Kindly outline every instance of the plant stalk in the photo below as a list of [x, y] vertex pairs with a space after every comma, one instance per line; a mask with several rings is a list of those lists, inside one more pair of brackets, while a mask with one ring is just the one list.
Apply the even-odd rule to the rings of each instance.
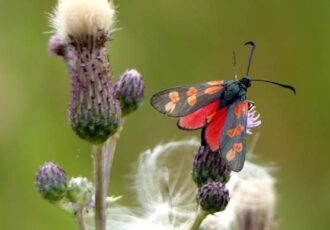
[[95, 230], [106, 230], [106, 201], [104, 181], [104, 161], [103, 157], [102, 146], [100, 146], [94, 145], [92, 149], [93, 153], [94, 163], [94, 175], [95, 197]]
[[76, 214], [76, 217], [79, 227], [80, 230], [87, 230], [84, 220], [83, 212], [84, 208], [85, 207], [79, 207]]
[[121, 131], [124, 123], [125, 118], [122, 118], [118, 131], [112, 136], [107, 140], [103, 148], [104, 164], [104, 183], [105, 189], [104, 187], [105, 195], [106, 196], [107, 196], [110, 180], [110, 175], [112, 167], [113, 160], [114, 158], [116, 147], [117, 142], [120, 136]]
[[203, 221], [208, 215], [208, 213], [204, 211], [199, 209], [198, 213], [193, 223], [191, 228], [189, 229], [192, 230], [199, 230], [200, 228], [200, 226]]

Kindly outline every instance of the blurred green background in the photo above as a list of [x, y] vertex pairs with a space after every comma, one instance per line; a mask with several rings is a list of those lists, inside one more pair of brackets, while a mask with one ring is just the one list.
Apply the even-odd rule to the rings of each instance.
[[[175, 140], [199, 135], [199, 132], [184, 132], [177, 129], [175, 120], [166, 118], [155, 112], [148, 103], [152, 93], [168, 87], [219, 79], [232, 79], [232, 50], [237, 49], [239, 75], [245, 74], [249, 49], [242, 46], [246, 40], [255, 40], [257, 47], [250, 75], [292, 84], [297, 88], [297, 96], [293, 96], [289, 91], [268, 84], [256, 83], [249, 89], [248, 97], [255, 102], [262, 117], [263, 124], [257, 129], [261, 136], [255, 149], [258, 157], [257, 161], [264, 163], [275, 162], [279, 169], [275, 174], [278, 180], [278, 211], [281, 230], [330, 229], [330, 220], [329, 119], [330, 106], [329, 99], [330, 25], [328, 20], [330, 9], [328, 1], [284, 0], [221, 1], [217, 0], [190, 1], [184, 0], [116, 0], [119, 30], [110, 46], [111, 63], [115, 78], [128, 68], [136, 68], [143, 74], [146, 85], [146, 101], [142, 108], [128, 118], [116, 153], [111, 183], [111, 194], [124, 195], [122, 202], [127, 205], [134, 199], [129, 178], [139, 153], [163, 141]], [[41, 199], [34, 186], [34, 176], [40, 165], [49, 160], [57, 162], [71, 175], [83, 175], [91, 178], [90, 146], [75, 136], [71, 130], [67, 118], [67, 108], [70, 92], [70, 79], [63, 61], [47, 54], [48, 30], [47, 13], [52, 10], [57, 2], [46, 0], [22, 1], [17, 0], [7, 1], [2, 0], [0, 11], [0, 178], [0, 229], [57, 229], [77, 229], [73, 218], [58, 208]]]

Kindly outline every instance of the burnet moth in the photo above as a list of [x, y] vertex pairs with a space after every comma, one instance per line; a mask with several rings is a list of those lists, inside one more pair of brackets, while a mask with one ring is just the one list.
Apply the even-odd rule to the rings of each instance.
[[245, 159], [246, 149], [246, 139], [248, 110], [254, 104], [247, 100], [247, 88], [251, 86], [251, 82], [256, 81], [271, 83], [291, 90], [295, 95], [296, 91], [293, 86], [267, 80], [259, 79], [252, 79], [248, 76], [254, 51], [256, 46], [254, 42], [250, 41], [244, 45], [251, 45], [250, 55], [249, 57], [246, 76], [239, 80], [237, 79], [236, 68], [236, 60], [234, 52], [234, 64], [235, 80], [217, 80], [204, 83], [184, 86], [167, 89], [156, 93], [151, 99], [151, 105], [158, 111], [170, 117], [174, 117], [179, 118], [178, 123], [178, 128], [186, 130], [193, 130], [202, 129], [202, 142], [209, 146], [212, 151], [218, 151], [225, 160], [229, 168], [234, 171], [240, 171], [243, 167]]

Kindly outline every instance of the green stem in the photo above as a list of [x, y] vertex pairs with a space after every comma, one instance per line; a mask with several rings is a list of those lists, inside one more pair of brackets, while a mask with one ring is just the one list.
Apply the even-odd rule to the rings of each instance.
[[117, 142], [118, 138], [115, 134], [108, 139], [103, 148], [104, 160], [104, 185], [105, 189], [104, 190], [105, 194], [107, 194], [110, 180], [110, 174], [112, 166], [112, 164], [115, 152]]
[[199, 230], [200, 228], [200, 226], [203, 221], [208, 215], [208, 213], [202, 210], [199, 210], [197, 215], [193, 223], [191, 228], [189, 229], [192, 230]]
[[85, 223], [83, 213], [83, 209], [85, 208], [81, 207], [77, 210], [76, 217], [79, 227], [80, 230], [87, 230]]
[[104, 180], [104, 165], [103, 160], [102, 147], [100, 146], [94, 145], [92, 151], [93, 151], [94, 163], [94, 175], [95, 197], [95, 230], [106, 230], [106, 203]]
[[103, 148], [104, 164], [104, 176], [105, 196], [107, 196], [110, 180], [110, 175], [112, 167], [113, 159], [115, 154], [116, 146], [118, 140], [120, 136], [125, 119], [123, 118], [122, 118], [118, 131], [112, 136], [108, 139]]

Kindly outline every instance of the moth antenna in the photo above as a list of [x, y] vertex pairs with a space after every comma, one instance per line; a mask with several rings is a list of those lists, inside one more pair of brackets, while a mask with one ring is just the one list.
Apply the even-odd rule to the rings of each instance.
[[284, 88], [286, 88], [290, 90], [296, 95], [296, 90], [293, 86], [286, 84], [276, 82], [267, 80], [259, 79], [251, 79], [251, 81], [257, 81], [269, 83], [274, 84], [280, 86]]
[[234, 78], [237, 82], [238, 78], [237, 74], [236, 61], [236, 53], [234, 49], [233, 52], [233, 68]]
[[249, 76], [249, 73], [251, 64], [254, 51], [256, 47], [256, 45], [253, 41], [249, 41], [244, 44], [245, 45], [251, 45], [250, 55], [249, 58], [247, 67], [247, 71], [246, 76]]

